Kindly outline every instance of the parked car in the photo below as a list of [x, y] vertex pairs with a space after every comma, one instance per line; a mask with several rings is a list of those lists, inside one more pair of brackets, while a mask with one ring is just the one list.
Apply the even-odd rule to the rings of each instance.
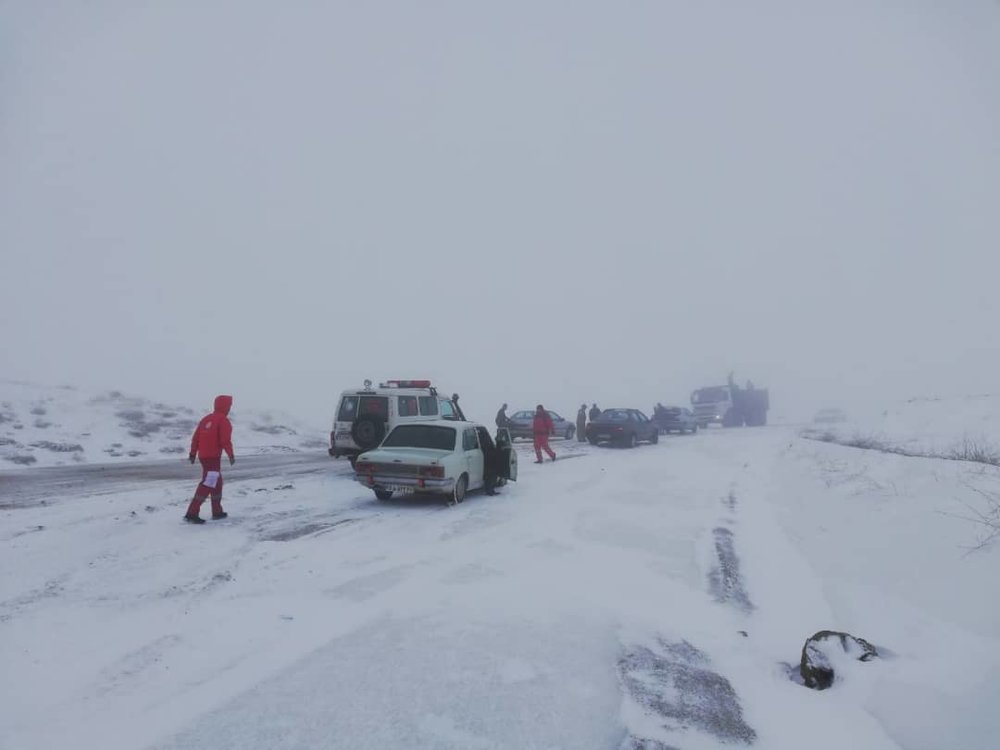
[[817, 412], [813, 419], [813, 423], [841, 423], [847, 421], [847, 415], [842, 409], [836, 408], [825, 408]]
[[429, 380], [390, 380], [373, 389], [371, 381], [366, 381], [363, 389], [349, 389], [341, 393], [330, 436], [329, 455], [336, 457], [347, 456], [353, 465], [359, 454], [377, 447], [394, 427], [401, 424], [442, 420], [466, 421], [455, 397], [440, 396]]
[[587, 438], [590, 443], [596, 445], [603, 442], [631, 447], [635, 447], [638, 442], [645, 441], [654, 444], [658, 442], [659, 432], [657, 425], [639, 410], [624, 408], [605, 409], [598, 419], [587, 425]]
[[[513, 438], [522, 438], [533, 439], [533, 423], [535, 410], [515, 412], [509, 419], [508, 427]], [[555, 436], [570, 440], [575, 436], [576, 430], [575, 424], [563, 418], [556, 412], [549, 410], [548, 413], [553, 423]]]
[[675, 431], [681, 434], [698, 432], [698, 421], [691, 410], [687, 408], [674, 406], [666, 406], [654, 414], [653, 420], [657, 425], [661, 434], [666, 434]]
[[[398, 494], [442, 495], [455, 503], [461, 503], [468, 492], [486, 487], [487, 471], [495, 470], [496, 485], [517, 480], [517, 456], [508, 430], [500, 428], [494, 441], [485, 425], [469, 422], [440, 421], [404, 424], [395, 427], [377, 449], [365, 452], [357, 458], [355, 465], [355, 479], [373, 491], [378, 499], [387, 500]], [[487, 456], [493, 451], [497, 461], [491, 463]]]

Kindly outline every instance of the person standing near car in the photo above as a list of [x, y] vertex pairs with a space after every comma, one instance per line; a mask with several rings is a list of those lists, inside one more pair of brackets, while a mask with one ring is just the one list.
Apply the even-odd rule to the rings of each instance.
[[591, 408], [589, 414], [589, 419], [591, 423], [595, 422], [600, 418], [601, 414], [601, 410], [597, 406], [595, 402]]
[[543, 449], [554, 462], [556, 455], [549, 445], [549, 437], [554, 434], [554, 425], [551, 417], [541, 404], [537, 405], [535, 414], [533, 420], [533, 428], [534, 448], [537, 458], [536, 463], [543, 464], [542, 453]]
[[576, 430], [578, 442], [586, 442], [587, 409], [585, 402], [581, 406], [578, 412], [576, 420]]
[[228, 514], [224, 511], [221, 504], [223, 485], [223, 479], [221, 473], [221, 457], [224, 452], [228, 457], [231, 466], [236, 461], [231, 440], [232, 426], [228, 418], [233, 402], [232, 396], [220, 395], [215, 398], [213, 412], [202, 418], [195, 430], [192, 438], [189, 460], [193, 464], [198, 457], [202, 466], [202, 477], [183, 519], [189, 523], [202, 524], [206, 522], [200, 516], [200, 508], [206, 498], [211, 496], [212, 520], [225, 519]]
[[498, 411], [495, 420], [497, 428], [504, 428], [509, 427], [510, 421], [506, 414], [506, 410], [509, 406], [505, 402]]

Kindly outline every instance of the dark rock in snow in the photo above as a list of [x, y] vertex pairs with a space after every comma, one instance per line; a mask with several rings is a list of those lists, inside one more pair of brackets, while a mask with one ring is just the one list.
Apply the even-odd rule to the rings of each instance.
[[824, 630], [816, 633], [805, 642], [801, 653], [800, 673], [805, 686], [819, 690], [827, 689], [833, 684], [835, 676], [831, 655], [835, 656], [841, 653], [853, 656], [859, 661], [866, 662], [880, 655], [877, 650], [870, 642], [843, 632]]
[[628, 736], [623, 741], [617, 750], [679, 750], [674, 746], [665, 744], [656, 740]]
[[67, 443], [60, 443], [49, 441], [39, 441], [31, 443], [31, 447], [48, 450], [52, 452], [62, 453], [84, 452], [83, 446], [79, 444]]
[[290, 435], [296, 435], [297, 433], [292, 429], [282, 425], [266, 424], [252, 424], [251, 430], [262, 433], [272, 435], [281, 435], [285, 434]]

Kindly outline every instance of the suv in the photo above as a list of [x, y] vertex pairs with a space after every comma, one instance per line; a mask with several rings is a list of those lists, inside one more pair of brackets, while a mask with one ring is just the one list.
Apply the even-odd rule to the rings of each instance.
[[335, 457], [347, 456], [353, 466], [358, 455], [378, 447], [387, 434], [398, 424], [441, 420], [467, 421], [459, 406], [457, 394], [450, 397], [441, 396], [428, 380], [390, 380], [373, 389], [370, 381], [366, 381], [363, 389], [345, 390], [340, 397], [330, 436], [329, 455]]

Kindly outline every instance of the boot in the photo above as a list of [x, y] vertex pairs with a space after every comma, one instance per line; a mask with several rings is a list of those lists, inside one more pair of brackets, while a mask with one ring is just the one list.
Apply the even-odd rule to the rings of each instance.
[[184, 520], [189, 523], [196, 524], [203, 524], [207, 522], [198, 516], [187, 514], [184, 516]]
[[220, 520], [228, 517], [228, 513], [221, 510], [220, 512], [212, 514], [212, 520]]

